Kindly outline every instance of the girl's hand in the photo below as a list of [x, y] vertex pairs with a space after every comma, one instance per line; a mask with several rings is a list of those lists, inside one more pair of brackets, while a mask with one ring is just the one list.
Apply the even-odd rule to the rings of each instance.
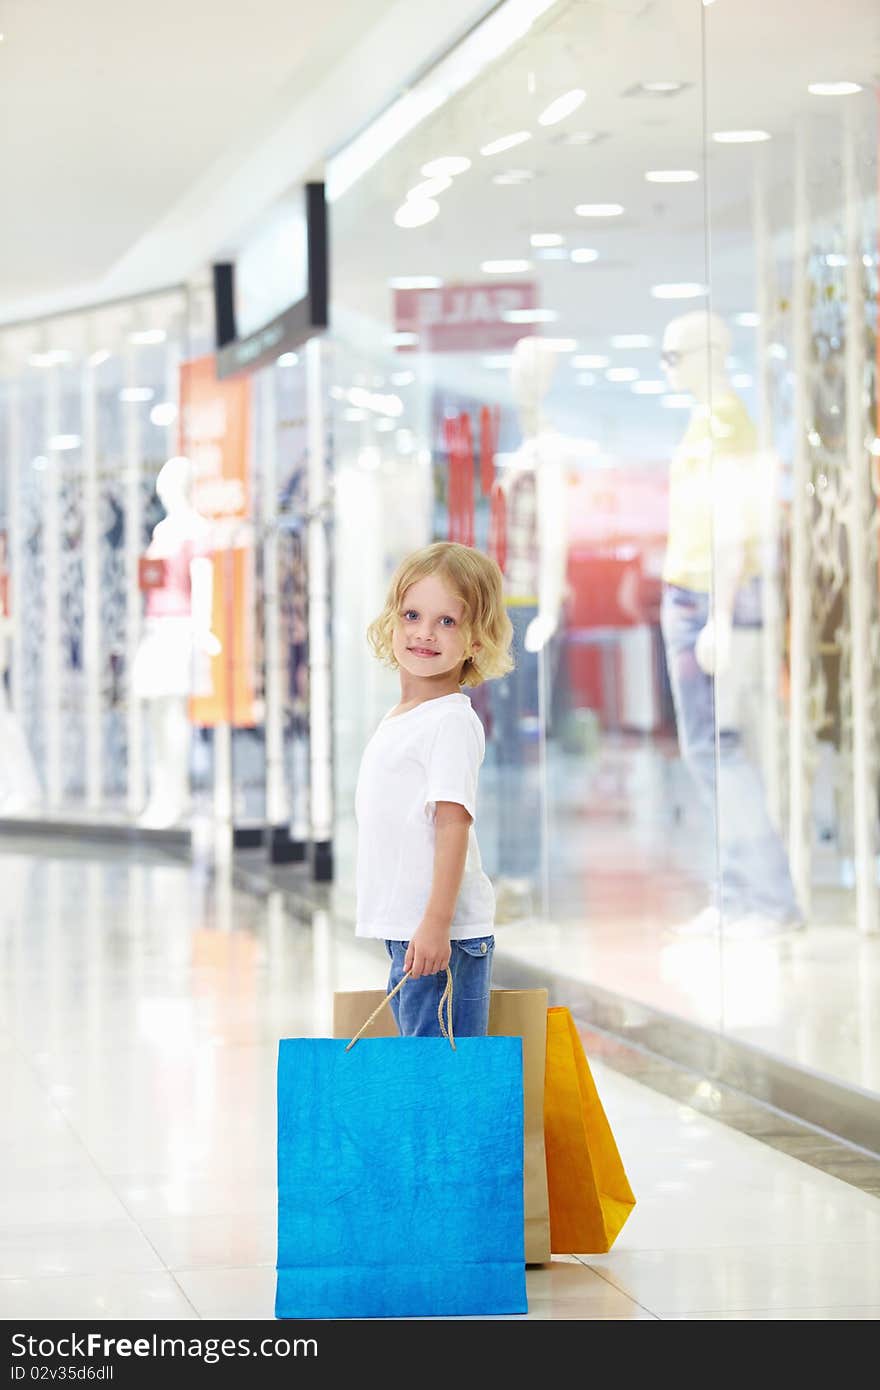
[[413, 979], [446, 970], [451, 957], [450, 928], [449, 924], [426, 919], [422, 921], [408, 944], [403, 967]]

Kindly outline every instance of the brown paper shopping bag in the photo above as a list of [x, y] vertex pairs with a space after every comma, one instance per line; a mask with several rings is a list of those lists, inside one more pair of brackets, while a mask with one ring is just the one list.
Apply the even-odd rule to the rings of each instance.
[[[544, 1133], [544, 1076], [545, 1072], [548, 993], [546, 989], [529, 990], [491, 990], [489, 1033], [495, 1036], [520, 1036], [523, 1040], [525, 1263], [544, 1263], [550, 1261], [550, 1220]], [[333, 998], [333, 1038], [352, 1037], [384, 999], [385, 990], [336, 992]], [[367, 1037], [390, 1037], [398, 1033], [390, 1007], [380, 1012], [363, 1035]]]
[[636, 1203], [574, 1022], [568, 1008], [552, 1007], [547, 1013], [547, 1049], [544, 1097], [544, 1119], [552, 1252], [558, 1254], [607, 1253]]

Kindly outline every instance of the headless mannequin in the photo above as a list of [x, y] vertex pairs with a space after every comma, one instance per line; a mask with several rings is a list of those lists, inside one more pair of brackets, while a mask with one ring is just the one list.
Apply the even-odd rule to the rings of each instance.
[[167, 828], [177, 823], [188, 812], [190, 728], [188, 713], [189, 696], [204, 687], [206, 659], [220, 652], [220, 643], [211, 631], [213, 568], [209, 557], [211, 523], [192, 506], [192, 467], [188, 458], [170, 458], [157, 475], [156, 491], [167, 515], [155, 527], [146, 558], [165, 561], [164, 584], [148, 592], [143, 636], [134, 661], [133, 694], [146, 702], [151, 744], [149, 800], [138, 821], [144, 828]]
[[748, 679], [740, 656], [731, 662], [738, 629], [760, 628], [760, 461], [753, 425], [727, 377], [726, 362], [730, 341], [727, 326], [718, 316], [701, 310], [671, 321], [664, 336], [662, 358], [673, 390], [691, 392], [695, 402], [688, 428], [672, 466], [670, 482], [670, 522], [664, 576], [662, 624], [681, 751], [706, 807], [716, 820], [722, 861], [717, 903], [679, 931], [696, 935], [723, 927], [737, 936], [761, 935], [802, 924], [784, 848], [767, 812], [760, 776], [748, 757], [737, 720], [727, 721], [720, 696]]

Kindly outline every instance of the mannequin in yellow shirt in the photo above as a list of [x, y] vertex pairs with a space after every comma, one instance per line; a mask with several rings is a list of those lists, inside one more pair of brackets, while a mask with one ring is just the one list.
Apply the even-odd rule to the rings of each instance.
[[695, 398], [689, 423], [670, 468], [669, 521], [661, 620], [682, 756], [706, 805], [717, 822], [721, 874], [714, 901], [692, 921], [677, 929], [680, 935], [704, 935], [720, 930], [738, 937], [762, 936], [803, 925], [784, 846], [768, 815], [761, 777], [747, 754], [739, 728], [718, 727], [716, 763], [716, 680], [733, 679], [731, 664], [735, 628], [761, 626], [760, 547], [763, 476], [754, 425], [729, 380], [726, 365], [731, 335], [719, 316], [698, 310], [671, 321], [664, 336], [662, 360], [674, 392], [688, 392]]

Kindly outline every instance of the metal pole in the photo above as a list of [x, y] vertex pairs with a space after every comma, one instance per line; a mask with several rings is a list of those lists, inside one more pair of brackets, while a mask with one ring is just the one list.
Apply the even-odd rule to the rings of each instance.
[[853, 804], [856, 911], [857, 927], [865, 934], [880, 933], [880, 898], [875, 867], [877, 808], [876, 767], [871, 725], [871, 683], [878, 675], [870, 669], [870, 621], [872, 594], [877, 576], [870, 571], [868, 533], [873, 521], [868, 510], [871, 495], [871, 455], [866, 447], [865, 316], [862, 268], [861, 205], [856, 156], [856, 133], [852, 108], [848, 108], [843, 122], [843, 159], [846, 248], [846, 326], [845, 349], [847, 465], [849, 473], [847, 531], [849, 558], [849, 606], [851, 651]]
[[323, 345], [320, 339], [312, 338], [305, 347], [306, 370], [308, 461], [308, 552], [310, 791], [311, 831], [313, 850], [313, 878], [327, 882], [333, 878], [332, 695], [332, 655], [330, 635], [329, 550], [326, 523], [326, 511], [329, 498], [323, 380]]
[[789, 848], [792, 877], [802, 911], [808, 917], [811, 905], [810, 779], [808, 769], [808, 743], [811, 737], [808, 716], [808, 696], [810, 680], [810, 550], [808, 492], [810, 463], [807, 447], [807, 396], [809, 385], [809, 287], [808, 283], [809, 217], [806, 183], [805, 131], [802, 127], [797, 131], [795, 149], [792, 290], [794, 388], [793, 393], [793, 438], [791, 540], [790, 647], [789, 809]]

